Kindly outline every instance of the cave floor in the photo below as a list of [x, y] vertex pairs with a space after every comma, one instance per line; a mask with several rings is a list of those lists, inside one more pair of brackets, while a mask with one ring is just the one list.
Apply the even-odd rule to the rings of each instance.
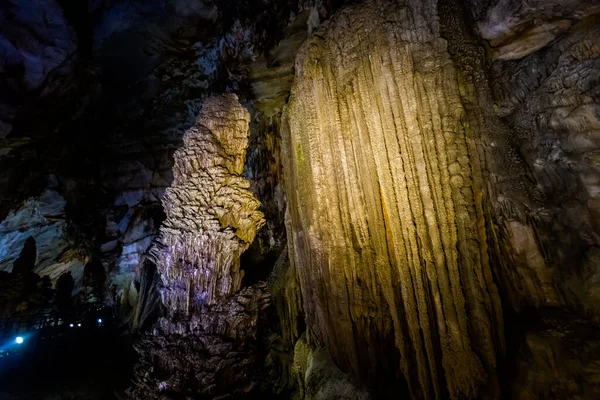
[[66, 331], [62, 336], [46, 339], [37, 338], [22, 344], [26, 345], [21, 352], [0, 364], [0, 400], [98, 400], [123, 398], [124, 391], [129, 386], [132, 366], [135, 359], [129, 335], [120, 335], [108, 329], [75, 329]]

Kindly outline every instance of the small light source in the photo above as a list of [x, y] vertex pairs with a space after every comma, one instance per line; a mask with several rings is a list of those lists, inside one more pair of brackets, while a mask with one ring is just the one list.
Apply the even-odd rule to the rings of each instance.
[[98, 324], [102, 324], [102, 319], [100, 318], [96, 321], [98, 321]]
[[81, 327], [81, 323], [77, 323], [79, 324], [76, 326]]
[[75, 327], [74, 326], [72, 323], [68, 326], [71, 328]]
[[18, 344], [22, 344], [24, 340], [23, 337], [18, 336], [17, 338], [16, 336], [15, 342]]

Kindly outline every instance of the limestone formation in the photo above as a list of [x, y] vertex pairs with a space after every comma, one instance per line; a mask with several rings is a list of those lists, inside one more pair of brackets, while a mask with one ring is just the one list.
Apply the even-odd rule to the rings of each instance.
[[34, 272], [41, 276], [48, 275], [55, 284], [60, 275], [71, 270], [80, 290], [83, 277], [84, 267], [90, 255], [75, 246], [69, 241], [67, 234], [67, 223], [65, 215], [66, 200], [55, 190], [46, 190], [38, 198], [30, 198], [15, 211], [11, 211], [6, 218], [0, 224], [0, 271], [10, 271], [21, 250], [29, 237], [34, 237], [37, 247], [37, 253], [36, 266]]
[[249, 113], [239, 103], [235, 95], [223, 95], [207, 99], [194, 127], [185, 133], [183, 147], [175, 153], [174, 181], [162, 200], [167, 217], [160, 230], [158, 243], [152, 250], [158, 270], [162, 277], [162, 300], [169, 313], [183, 312], [187, 313], [206, 304], [210, 305], [240, 289], [242, 274], [239, 267], [239, 258], [253, 240], [258, 230], [264, 223], [263, 215], [258, 209], [260, 204], [248, 189], [250, 183], [241, 176], [244, 166], [248, 136]]
[[135, 399], [161, 399], [176, 396], [191, 396], [195, 398], [239, 398], [256, 393], [260, 386], [263, 357], [258, 357], [263, 338], [257, 338], [258, 323], [263, 311], [270, 303], [270, 295], [264, 282], [241, 289], [240, 255], [252, 242], [258, 230], [264, 223], [263, 215], [258, 209], [260, 204], [248, 189], [250, 183], [242, 178], [249, 132], [249, 114], [232, 93], [206, 99], [195, 125], [185, 133], [183, 147], [174, 153], [174, 182], [164, 195], [163, 203], [167, 217], [160, 229], [160, 236], [152, 252], [161, 280], [159, 290], [167, 316], [159, 319], [152, 332], [146, 335], [136, 349], [141, 357], [134, 370], [134, 384], [128, 394]]
[[257, 391], [261, 380], [261, 370], [263, 359], [259, 355], [265, 352], [258, 350], [262, 339], [257, 337], [257, 326], [261, 313], [269, 304], [269, 297], [263, 284], [243, 289], [228, 300], [213, 306], [207, 306], [190, 317], [182, 318], [161, 318], [151, 334], [146, 335], [136, 348], [141, 357], [134, 370], [134, 385], [129, 391], [130, 398], [160, 400], [186, 395], [192, 398], [223, 399], [240, 399]]
[[401, 369], [412, 397], [421, 398], [479, 398], [485, 395], [497, 397], [496, 354], [502, 347], [502, 318], [499, 298], [489, 260], [484, 187], [474, 134], [469, 131], [458, 78], [445, 41], [441, 38], [436, 1], [412, 1], [393, 2], [373, 0], [344, 8], [300, 50], [296, 65], [296, 78], [283, 119], [282, 147], [289, 212], [288, 231], [290, 258], [299, 275], [307, 324], [316, 342], [326, 345], [337, 365], [376, 385], [394, 379], [389, 372]]

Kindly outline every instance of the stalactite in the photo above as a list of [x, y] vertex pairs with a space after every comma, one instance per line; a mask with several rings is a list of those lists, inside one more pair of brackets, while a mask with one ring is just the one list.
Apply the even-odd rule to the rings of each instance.
[[235, 95], [223, 95], [207, 99], [194, 127], [185, 132], [183, 147], [174, 153], [174, 181], [162, 200], [167, 218], [161, 227], [158, 244], [151, 250], [163, 282], [161, 293], [163, 302], [171, 314], [182, 310], [187, 313], [206, 304], [214, 304], [220, 299], [240, 289], [242, 273], [239, 268], [239, 257], [253, 241], [257, 231], [264, 225], [263, 214], [258, 210], [260, 203], [248, 189], [250, 185], [242, 176], [247, 148], [250, 117], [248, 111], [240, 105]]
[[296, 65], [296, 79], [283, 119], [282, 147], [289, 212], [288, 231], [290, 259], [299, 274], [307, 323], [316, 340], [326, 344], [338, 366], [374, 383], [383, 372], [399, 367], [391, 364], [394, 348], [399, 354], [399, 364], [413, 397], [434, 398], [477, 398], [484, 394], [497, 396], [496, 353], [501, 344], [495, 331], [502, 328], [500, 303], [488, 257], [479, 160], [472, 137], [468, 135], [456, 71], [439, 30], [436, 2], [412, 0], [393, 2], [374, 0], [347, 7], [300, 50]]

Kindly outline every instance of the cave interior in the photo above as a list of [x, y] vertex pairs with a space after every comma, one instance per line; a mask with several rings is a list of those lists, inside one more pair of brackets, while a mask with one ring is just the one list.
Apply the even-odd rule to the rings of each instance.
[[1, 0], [0, 5], [0, 399], [85, 400], [289, 399], [293, 400], [442, 399], [600, 399], [600, 1], [594, 0], [78, 0]]

